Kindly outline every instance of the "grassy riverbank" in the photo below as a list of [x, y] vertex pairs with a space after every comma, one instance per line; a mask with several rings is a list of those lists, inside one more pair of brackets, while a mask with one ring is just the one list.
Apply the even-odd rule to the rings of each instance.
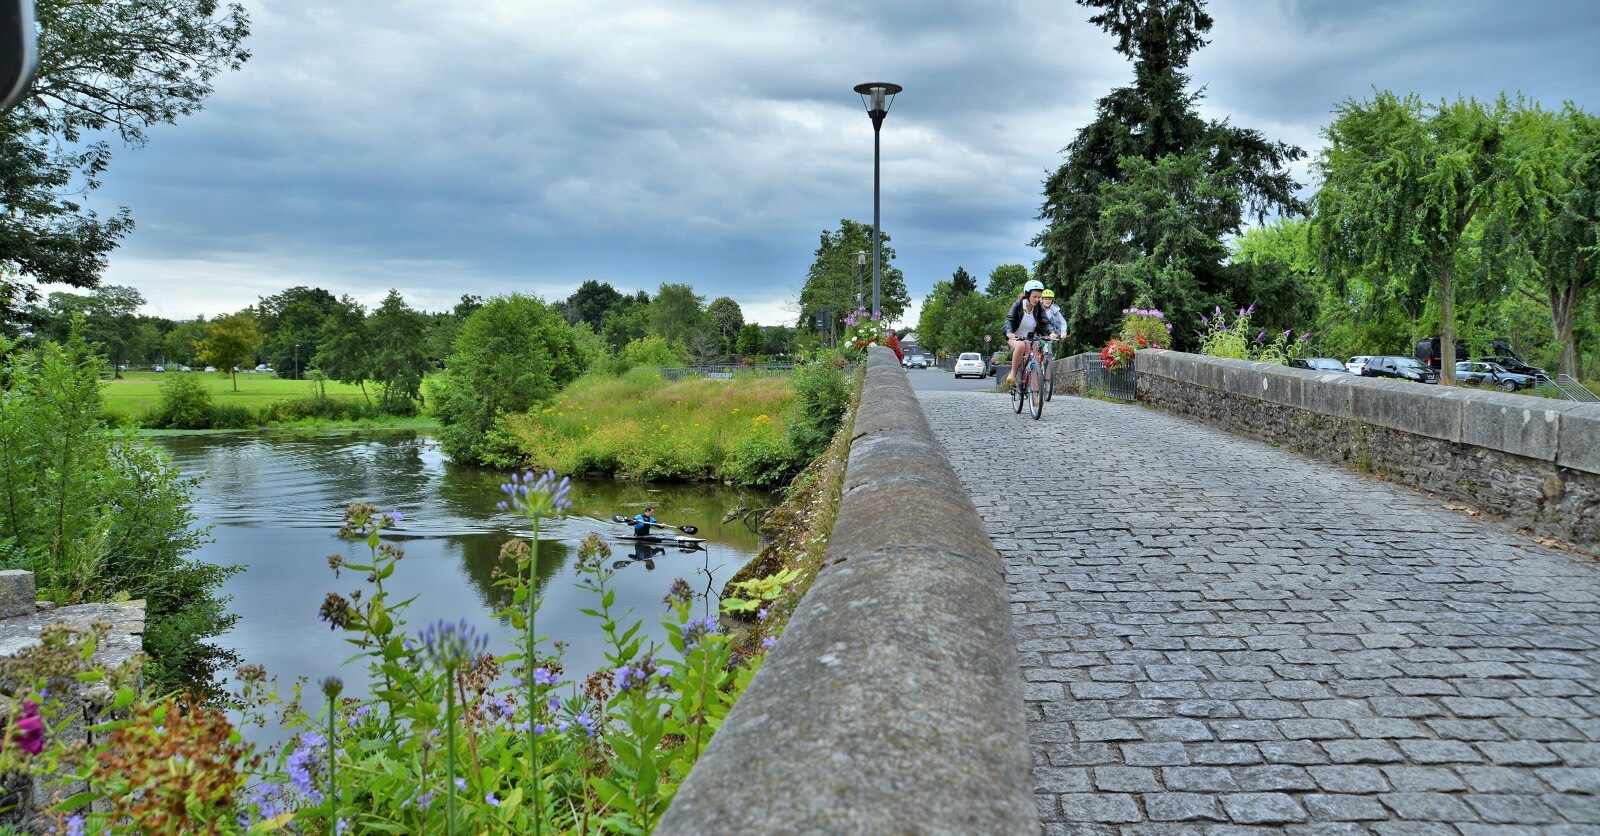
[[507, 417], [505, 425], [513, 443], [524, 454], [526, 466], [566, 473], [602, 473], [645, 480], [727, 480], [742, 484], [773, 485], [798, 466], [785, 432], [794, 398], [788, 378], [695, 379], [673, 382], [663, 381], [653, 368], [637, 368], [619, 377], [590, 375], [573, 382], [551, 405], [528, 415]]
[[[104, 381], [102, 389], [105, 414], [122, 419], [135, 419], [160, 404], [162, 384], [177, 374], [190, 374], [212, 398], [214, 404], [245, 408], [253, 412], [274, 402], [318, 397], [320, 384], [312, 381], [283, 379], [267, 373], [238, 373], [238, 392], [228, 374], [195, 372], [183, 373], [125, 372], [122, 378]], [[328, 380], [325, 384], [327, 399], [365, 404], [366, 400], [359, 387]]]

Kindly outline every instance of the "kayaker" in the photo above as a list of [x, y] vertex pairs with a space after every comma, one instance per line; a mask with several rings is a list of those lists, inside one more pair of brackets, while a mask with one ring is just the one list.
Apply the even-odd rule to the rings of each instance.
[[633, 528], [635, 537], [643, 537], [650, 534], [652, 527], [661, 527], [653, 515], [655, 509], [653, 505], [647, 505], [642, 512], [633, 518]]

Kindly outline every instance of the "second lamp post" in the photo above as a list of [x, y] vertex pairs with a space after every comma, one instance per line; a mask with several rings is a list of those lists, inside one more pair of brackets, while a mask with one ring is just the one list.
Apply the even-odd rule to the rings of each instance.
[[872, 313], [880, 313], [881, 228], [880, 223], [880, 140], [881, 126], [896, 95], [904, 89], [900, 85], [882, 82], [871, 82], [855, 86], [853, 90], [860, 95], [873, 124], [874, 134], [874, 212], [872, 266]]

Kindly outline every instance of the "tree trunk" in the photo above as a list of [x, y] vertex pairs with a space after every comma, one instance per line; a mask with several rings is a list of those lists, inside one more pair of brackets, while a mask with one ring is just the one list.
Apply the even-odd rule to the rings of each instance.
[[1455, 385], [1455, 350], [1453, 260], [1453, 253], [1442, 267], [1439, 278], [1440, 342], [1439, 353], [1441, 385]]
[[1560, 346], [1558, 365], [1558, 372], [1579, 379], [1579, 371], [1577, 367], [1577, 353], [1574, 332], [1574, 309], [1576, 300], [1577, 282], [1574, 278], [1563, 287], [1559, 287], [1553, 282], [1549, 289], [1549, 301], [1555, 338]]
[[237, 393], [237, 371], [229, 372], [232, 382], [232, 387], [234, 392]]

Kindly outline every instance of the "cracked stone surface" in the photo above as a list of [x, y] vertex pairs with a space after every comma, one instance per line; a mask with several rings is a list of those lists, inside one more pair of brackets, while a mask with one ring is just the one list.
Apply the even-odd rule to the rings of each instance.
[[1004, 559], [1022, 667], [1038, 806], [1045, 833], [1375, 832], [1380, 833], [1600, 833], [1600, 565], [1400, 487], [1140, 407], [1071, 397], [1055, 397], [1039, 422], [1013, 414], [1002, 395], [921, 390], [917, 395]]

